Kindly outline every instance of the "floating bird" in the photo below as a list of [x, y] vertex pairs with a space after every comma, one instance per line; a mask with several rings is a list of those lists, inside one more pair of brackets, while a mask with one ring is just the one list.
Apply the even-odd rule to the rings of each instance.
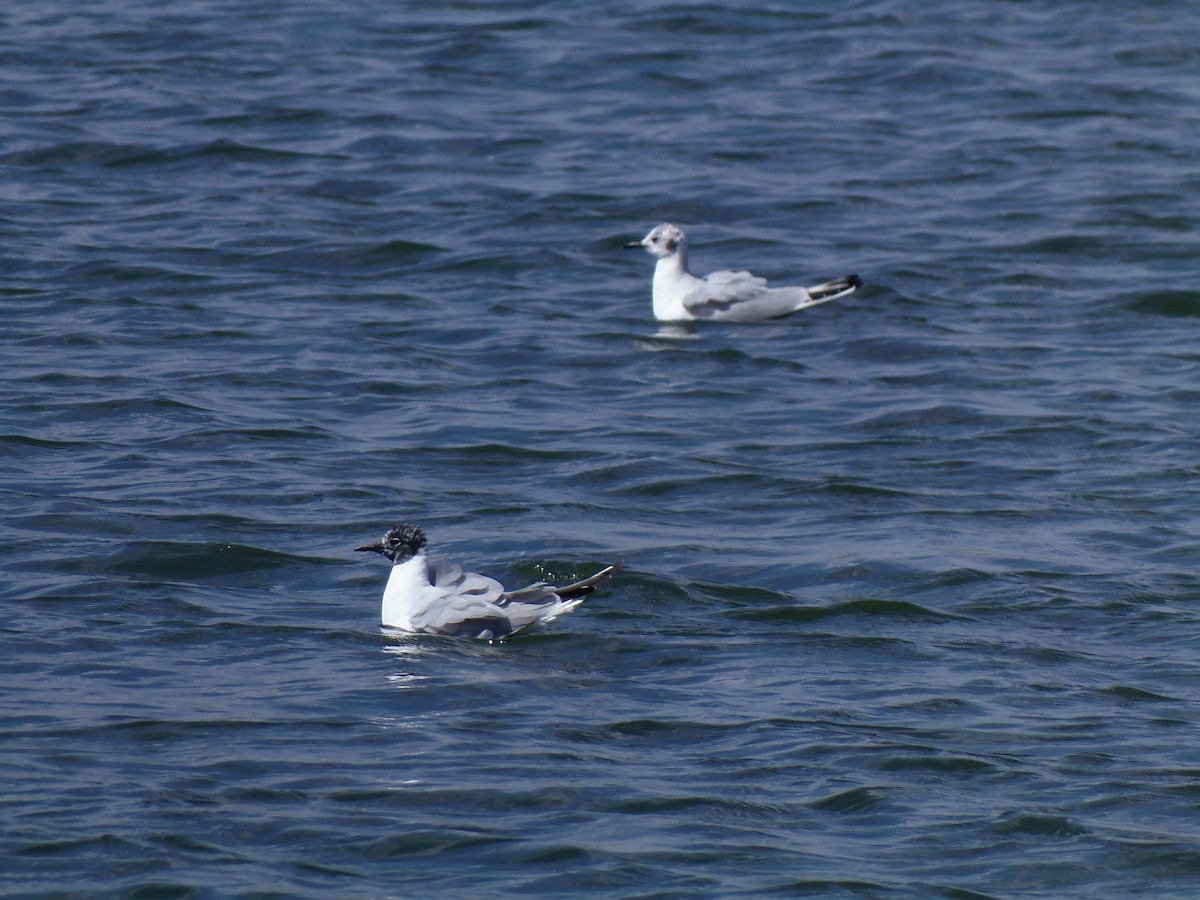
[[376, 551], [393, 562], [382, 601], [382, 625], [412, 633], [466, 636], [492, 641], [510, 636], [535, 625], [547, 623], [572, 610], [589, 594], [610, 580], [622, 566], [618, 562], [583, 580], [566, 586], [553, 586], [541, 581], [516, 591], [507, 591], [502, 584], [485, 576], [464, 572], [460, 566], [428, 556], [426, 536], [417, 525], [397, 522], [378, 542], [355, 548], [359, 551]]
[[680, 228], [666, 222], [651, 230], [644, 239], [626, 244], [626, 249], [643, 248], [658, 258], [653, 279], [653, 310], [656, 318], [665, 321], [698, 320], [740, 322], [757, 322], [780, 317], [850, 294], [863, 284], [856, 274], [807, 288], [795, 287], [768, 288], [766, 280], [747, 271], [717, 271], [701, 279], [688, 272], [686, 236]]

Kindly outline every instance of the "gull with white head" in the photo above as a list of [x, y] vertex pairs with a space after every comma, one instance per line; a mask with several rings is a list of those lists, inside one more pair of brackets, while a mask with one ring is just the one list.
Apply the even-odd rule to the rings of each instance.
[[545, 624], [574, 609], [591, 593], [610, 580], [622, 566], [618, 562], [583, 580], [562, 587], [540, 582], [509, 592], [498, 581], [478, 574], [466, 573], [458, 565], [428, 556], [426, 536], [417, 525], [397, 523], [378, 541], [355, 550], [379, 552], [393, 563], [382, 601], [382, 625], [411, 633], [453, 635], [491, 640], [505, 638], [536, 625]]
[[808, 288], [796, 287], [769, 288], [766, 280], [747, 271], [717, 271], [701, 279], [692, 275], [687, 268], [687, 241], [684, 232], [675, 225], [664, 223], [651, 230], [644, 239], [626, 244], [627, 249], [643, 248], [658, 258], [653, 279], [653, 310], [656, 318], [663, 321], [702, 320], [736, 322], [757, 322], [776, 318], [850, 294], [863, 284], [858, 275], [850, 275]]

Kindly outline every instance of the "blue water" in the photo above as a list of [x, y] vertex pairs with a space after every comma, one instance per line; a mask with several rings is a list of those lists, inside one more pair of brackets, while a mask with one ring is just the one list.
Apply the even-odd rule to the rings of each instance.
[[[4, 548], [0, 617], [0, 891], [7, 896], [477, 896], [1192, 897], [1200, 893], [1200, 293], [1197, 278], [1200, 5], [1179, 0], [1146, 3], [859, 0], [850, 4], [484, 3], [46, 2], [0, 11], [0, 445]], [[422, 523], [437, 550], [509, 584], [575, 577], [622, 558], [622, 576], [552, 628], [502, 644], [391, 637], [377, 626], [386, 564], [352, 551], [400, 518]], [[662, 332], [650, 314], [651, 258], [620, 249], [664, 219], [688, 229], [695, 270], [748, 267], [785, 285], [859, 272], [867, 286], [849, 298], [770, 324]]]

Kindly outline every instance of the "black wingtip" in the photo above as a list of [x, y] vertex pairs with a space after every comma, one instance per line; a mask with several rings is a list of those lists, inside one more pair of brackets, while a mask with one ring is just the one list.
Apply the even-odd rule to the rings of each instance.
[[814, 302], [822, 302], [846, 295], [862, 287], [864, 281], [856, 274], [850, 274], [841, 278], [808, 288], [808, 293]]
[[609, 582], [623, 567], [623, 561], [618, 561], [608, 566], [591, 576], [573, 584], [551, 588], [563, 599], [570, 599], [586, 596], [594, 592]]

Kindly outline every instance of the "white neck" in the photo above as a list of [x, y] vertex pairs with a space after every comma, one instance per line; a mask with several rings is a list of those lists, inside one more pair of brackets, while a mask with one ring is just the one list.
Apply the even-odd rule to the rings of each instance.
[[686, 248], [680, 248], [675, 254], [659, 259], [656, 265], [652, 284], [653, 310], [655, 317], [661, 320], [676, 320], [690, 318], [683, 305], [683, 299], [695, 286], [691, 283], [699, 281], [687, 271]]
[[412, 631], [412, 615], [419, 600], [423, 597], [430, 586], [428, 571], [427, 552], [423, 549], [406, 561], [392, 566], [382, 601], [381, 621], [383, 625]]

